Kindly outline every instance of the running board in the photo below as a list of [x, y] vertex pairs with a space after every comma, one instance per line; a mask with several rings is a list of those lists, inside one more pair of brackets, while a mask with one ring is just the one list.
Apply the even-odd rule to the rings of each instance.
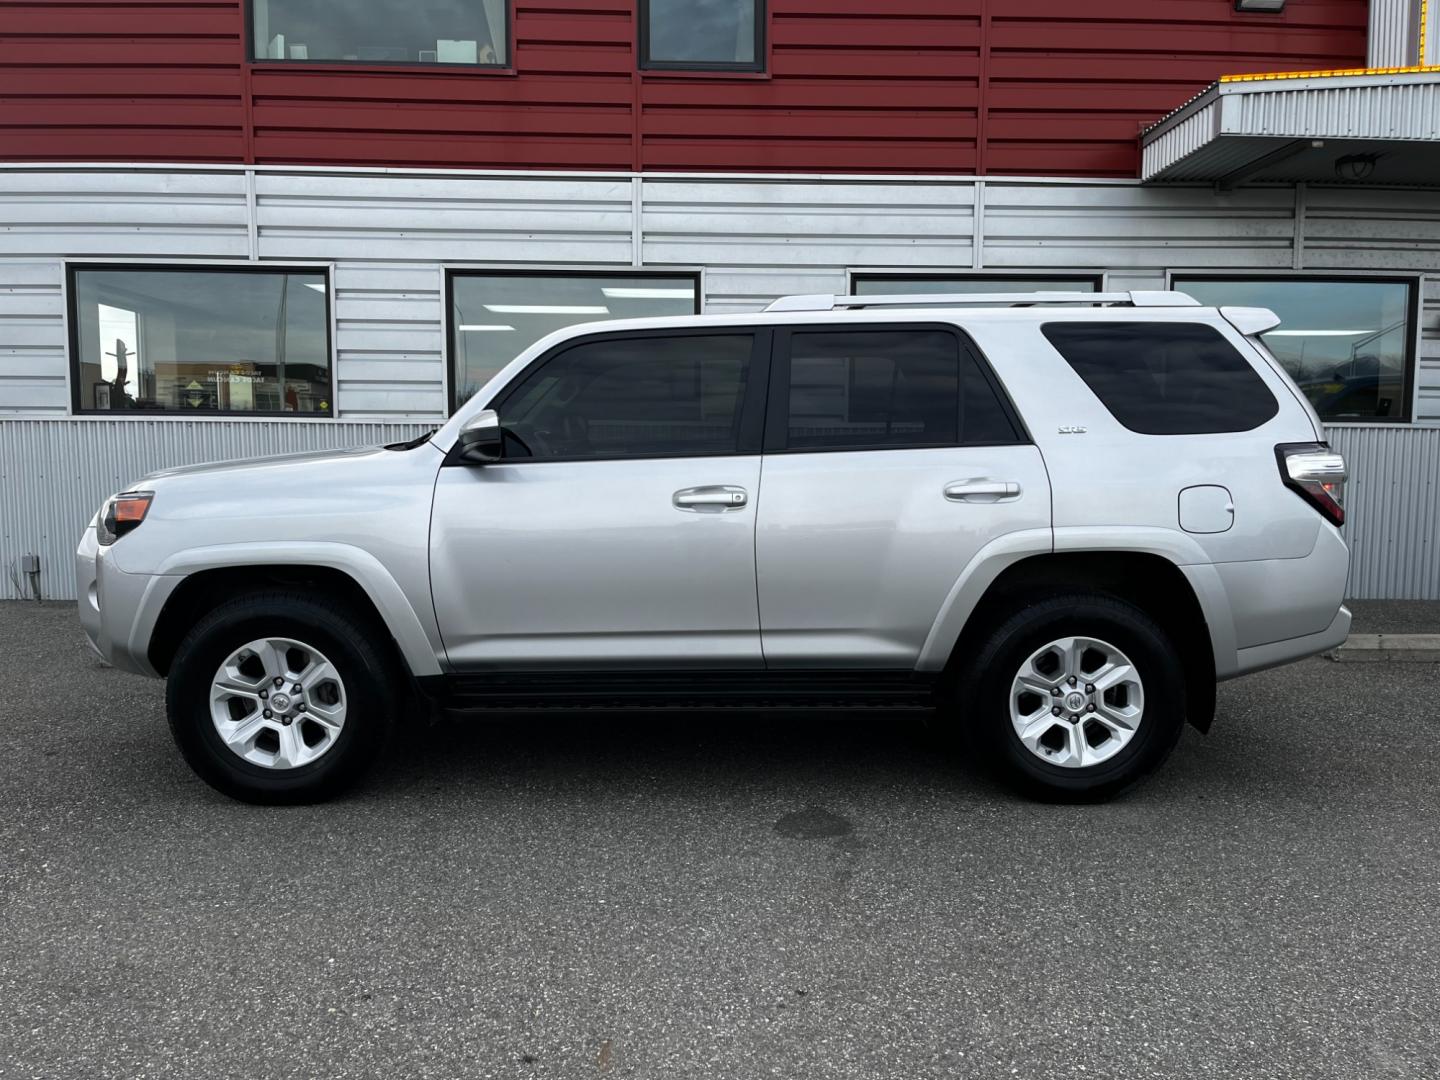
[[420, 679], [423, 689], [443, 710], [457, 712], [512, 710], [655, 710], [664, 711], [702, 709], [921, 709], [933, 707], [936, 677], [906, 670], [842, 671], [664, 671], [612, 672], [473, 672]]

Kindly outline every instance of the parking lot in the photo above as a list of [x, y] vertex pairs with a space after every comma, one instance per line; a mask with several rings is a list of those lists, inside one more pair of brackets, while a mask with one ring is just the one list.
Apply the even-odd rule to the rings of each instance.
[[269, 810], [231, 803], [196, 781], [170, 745], [159, 684], [103, 668], [84, 645], [71, 606], [0, 604], [0, 640], [6, 665], [0, 720], [0, 1076], [7, 1077], [949, 1077], [1419, 1077], [1440, 1075], [1440, 669], [1430, 664], [1339, 664], [1317, 659], [1222, 686], [1214, 733], [1188, 732], [1164, 773], [1119, 803], [1085, 808], [1024, 803], [936, 750], [922, 720], [910, 715], [551, 715], [408, 731], [357, 795], [327, 806]]

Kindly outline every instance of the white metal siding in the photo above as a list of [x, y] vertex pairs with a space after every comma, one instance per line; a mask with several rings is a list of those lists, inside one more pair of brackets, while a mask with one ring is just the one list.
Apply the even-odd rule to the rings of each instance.
[[1368, 30], [1367, 66], [1372, 68], [1408, 66], [1418, 63], [1418, 16], [1421, 0], [1370, 0]]
[[[1020, 271], [1092, 268], [1107, 273], [1110, 288], [1162, 288], [1169, 269], [1326, 269], [1428, 272], [1416, 403], [1420, 419], [1440, 425], [1440, 192], [1310, 186], [1302, 203], [1290, 187], [1152, 187], [1129, 183], [1026, 180], [681, 178], [368, 174], [255, 169], [252, 217], [246, 170], [170, 171], [117, 169], [0, 169], [0, 207], [17, 225], [0, 231], [0, 500], [0, 570], [27, 550], [42, 554], [48, 587], [60, 596], [70, 589], [69, 555], [79, 528], [104, 497], [143, 472], [165, 465], [400, 438], [442, 419], [445, 408], [443, 273], [447, 264], [632, 266], [704, 266], [707, 311], [751, 311], [788, 292], [844, 292], [848, 269], [910, 267]], [[333, 264], [338, 421], [69, 419], [62, 296], [62, 258], [249, 259]], [[1426, 476], [1440, 455], [1435, 435], [1388, 427], [1357, 446], [1358, 460], [1381, 462], [1358, 482], [1352, 528], [1366, 539], [1357, 560], [1357, 589], [1433, 588], [1420, 570], [1402, 581], [1374, 559], [1433, 554], [1369, 497], [1392, 466]]]
[[37, 416], [66, 414], [69, 404], [62, 308], [63, 304], [59, 262], [0, 260], [0, 412]]
[[1359, 598], [1388, 599], [1440, 599], [1440, 552], [1436, 526], [1440, 521], [1440, 428], [1381, 426], [1331, 427], [1329, 441], [1345, 456], [1352, 476], [1347, 485], [1347, 523], [1345, 531], [1353, 553], [1348, 595]]

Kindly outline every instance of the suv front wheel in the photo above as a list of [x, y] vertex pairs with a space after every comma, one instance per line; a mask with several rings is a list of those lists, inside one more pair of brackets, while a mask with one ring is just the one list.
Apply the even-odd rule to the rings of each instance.
[[266, 591], [244, 594], [225, 601], [198, 622], [181, 643], [169, 669], [166, 709], [174, 738], [183, 756], [201, 778], [228, 796], [254, 803], [296, 803], [325, 800], [354, 782], [379, 752], [398, 704], [393, 669], [385, 654], [372, 644], [377, 634], [368, 621], [342, 604], [320, 596]]
[[1186, 720], [1185, 674], [1174, 643], [1152, 618], [1138, 607], [1106, 594], [1069, 594], [1025, 602], [986, 639], [970, 668], [966, 682], [973, 693], [971, 715], [961, 718], [986, 760], [1014, 785], [1034, 796], [1065, 801], [1095, 801], [1115, 796], [1144, 778], [1171, 754]]

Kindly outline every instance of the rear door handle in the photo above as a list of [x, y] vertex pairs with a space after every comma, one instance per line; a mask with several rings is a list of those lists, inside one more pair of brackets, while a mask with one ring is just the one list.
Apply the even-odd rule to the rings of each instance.
[[945, 486], [944, 494], [947, 499], [954, 501], [991, 502], [1018, 498], [1022, 491], [1018, 482], [1008, 481], [974, 480], [953, 482]]
[[672, 501], [674, 506], [678, 509], [691, 512], [708, 512], [712, 513], [743, 508], [748, 503], [748, 494], [744, 488], [732, 485], [711, 485], [683, 489], [674, 493]]

